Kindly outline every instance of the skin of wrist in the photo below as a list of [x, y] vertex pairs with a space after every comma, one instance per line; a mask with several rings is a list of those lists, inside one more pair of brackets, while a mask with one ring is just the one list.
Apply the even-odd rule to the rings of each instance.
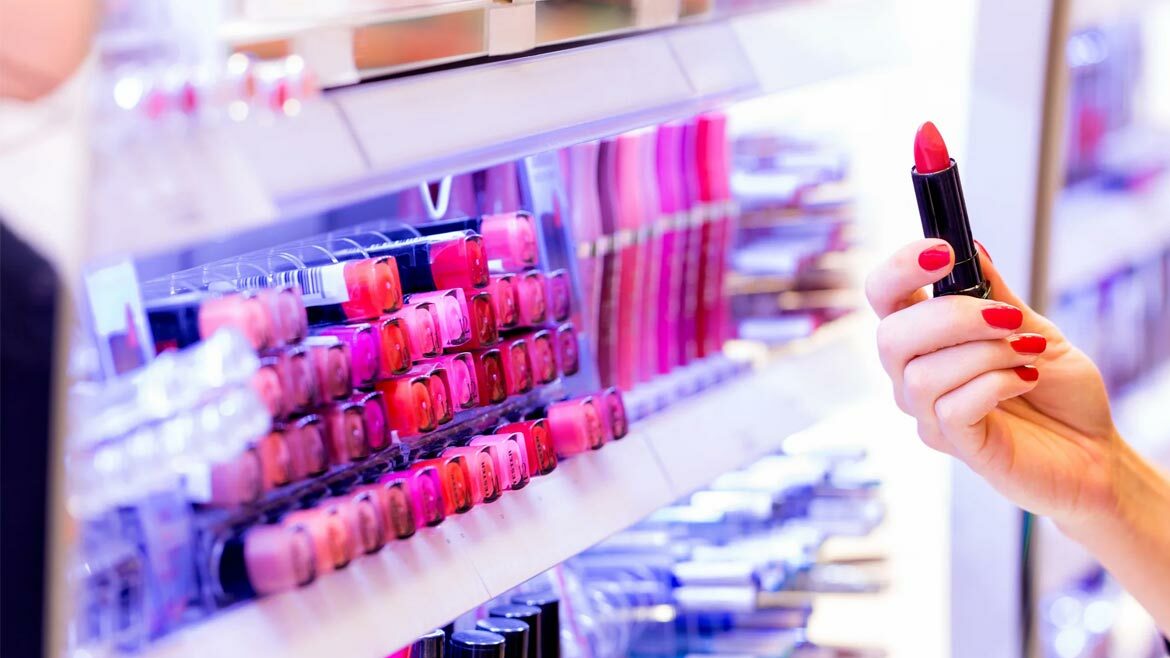
[[1090, 549], [1107, 537], [1115, 539], [1139, 535], [1142, 527], [1147, 524], [1164, 522], [1166, 517], [1159, 519], [1150, 517], [1170, 510], [1170, 498], [1167, 494], [1164, 477], [1114, 431], [1107, 440], [1112, 444], [1108, 454], [1108, 464], [1104, 465], [1104, 482], [1098, 483], [1104, 490], [1098, 497], [1097, 503], [1067, 516], [1054, 516], [1053, 520], [1062, 532]]

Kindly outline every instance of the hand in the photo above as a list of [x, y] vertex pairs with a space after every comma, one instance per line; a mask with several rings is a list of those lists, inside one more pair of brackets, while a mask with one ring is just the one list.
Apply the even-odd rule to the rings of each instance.
[[1076, 525], [1084, 520], [1115, 512], [1118, 502], [1116, 470], [1124, 444], [1115, 430], [1102, 377], [1090, 359], [1066, 340], [1056, 326], [1024, 304], [1007, 286], [980, 246], [981, 266], [991, 285], [991, 300], [960, 296], [930, 297], [922, 288], [944, 277], [953, 267], [954, 253], [944, 240], [927, 239], [908, 244], [869, 276], [865, 288], [870, 303], [881, 320], [877, 334], [881, 363], [891, 379], [898, 408], [917, 419], [919, 436], [927, 446], [957, 457], [1009, 499], [1029, 511], [1053, 517], [1058, 523]]

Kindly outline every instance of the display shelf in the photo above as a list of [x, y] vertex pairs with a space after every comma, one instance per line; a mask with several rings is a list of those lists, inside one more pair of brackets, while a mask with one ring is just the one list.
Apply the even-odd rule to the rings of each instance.
[[1170, 247], [1170, 173], [1164, 173], [1140, 190], [1124, 191], [1105, 191], [1094, 185], [1081, 185], [1064, 190], [1058, 199], [1054, 214], [1054, 227], [1050, 257], [1049, 291], [1058, 294], [1093, 285], [1108, 276]]
[[[157, 641], [144, 653], [151, 658], [221, 655], [342, 656], [377, 658], [565, 560], [724, 473], [780, 448], [784, 438], [855, 402], [864, 392], [863, 378], [838, 381], [833, 376], [863, 358], [863, 343], [853, 322], [846, 321], [776, 355], [770, 363], [730, 382], [678, 401], [670, 408], [633, 424], [630, 436], [601, 450], [563, 461], [551, 475], [533, 481], [528, 487], [396, 543], [302, 589], [240, 605]], [[779, 413], [760, 414], [765, 407]]]
[[294, 117], [258, 113], [241, 122], [214, 122], [184, 137], [183, 158], [166, 161], [185, 168], [175, 180], [192, 181], [188, 171], [232, 171], [216, 179], [220, 187], [214, 208], [183, 208], [181, 212], [152, 207], [149, 212], [122, 208], [110, 213], [109, 225], [92, 227], [92, 234], [118, 237], [86, 243], [88, 260], [162, 252], [330, 209], [458, 172], [470, 170], [692, 114], [724, 103], [883, 66], [898, 56], [888, 45], [898, 31], [891, 1], [828, 0], [814, 3], [794, 3], [551, 52], [368, 83], [335, 90], [304, 102]]
[[1166, 403], [1170, 398], [1170, 364], [1163, 364], [1148, 373], [1131, 385], [1114, 400], [1113, 407], [1116, 425], [1122, 436], [1141, 453], [1164, 465], [1170, 465], [1170, 406]]

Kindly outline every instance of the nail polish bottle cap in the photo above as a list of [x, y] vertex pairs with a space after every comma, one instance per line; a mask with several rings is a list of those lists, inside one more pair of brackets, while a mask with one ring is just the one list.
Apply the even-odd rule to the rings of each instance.
[[448, 658], [504, 658], [505, 638], [497, 634], [485, 631], [470, 630], [466, 631], [457, 631], [451, 635], [449, 642], [449, 651]]
[[514, 604], [534, 607], [540, 610], [541, 614], [540, 619], [541, 628], [540, 639], [541, 649], [540, 654], [541, 658], [560, 658], [559, 598], [551, 592], [538, 592], [513, 596], [512, 600]]
[[446, 633], [441, 629], [436, 629], [418, 638], [411, 646], [408, 654], [410, 658], [444, 658], [444, 648], [446, 641]]
[[541, 616], [540, 608], [527, 605], [506, 604], [494, 607], [488, 610], [489, 616], [520, 621], [526, 624], [529, 628], [527, 658], [541, 658], [542, 633]]
[[498, 634], [505, 638], [504, 658], [527, 658], [529, 628], [527, 623], [515, 619], [490, 617], [478, 621], [476, 625], [477, 629]]

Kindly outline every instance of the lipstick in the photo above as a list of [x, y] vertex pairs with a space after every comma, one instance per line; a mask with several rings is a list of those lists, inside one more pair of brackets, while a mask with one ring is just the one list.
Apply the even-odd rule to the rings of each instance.
[[534, 220], [531, 214], [522, 211], [488, 215], [478, 218], [462, 218], [414, 226], [423, 236], [468, 230], [481, 234], [491, 272], [516, 272], [536, 266], [539, 258], [537, 234]]
[[402, 292], [410, 293], [423, 292], [451, 288], [482, 288], [487, 285], [489, 276], [488, 261], [482, 237], [473, 231], [458, 231], [403, 239], [395, 239], [379, 233], [362, 233], [346, 236], [344, 240], [360, 245], [355, 248], [340, 248], [331, 252], [337, 259], [348, 260], [376, 256], [393, 256], [397, 263]]
[[254, 289], [272, 286], [290, 286], [300, 291], [309, 324], [317, 325], [342, 323], [347, 321], [372, 319], [384, 313], [397, 310], [403, 303], [402, 286], [397, 265], [393, 257], [380, 257], [305, 267], [238, 279], [235, 284], [241, 289]]
[[389, 317], [398, 319], [406, 333], [410, 353], [413, 359], [430, 358], [436, 356], [442, 352], [442, 343], [440, 335], [440, 321], [437, 307], [432, 303], [408, 303], [397, 313]]
[[915, 137], [914, 148], [915, 165], [911, 173], [924, 235], [928, 238], [940, 238], [947, 241], [955, 251], [955, 264], [950, 274], [934, 284], [934, 296], [961, 295], [986, 298], [990, 295], [990, 284], [983, 275], [973, 240], [957, 165], [954, 159], [950, 157], [944, 141], [933, 123], [927, 121], [919, 129]]
[[415, 523], [419, 526], [435, 526], [442, 522], [446, 517], [442, 495], [442, 475], [437, 466], [388, 473], [379, 479], [378, 486], [389, 487], [400, 485], [408, 494]]
[[552, 437], [549, 430], [548, 423], [545, 419], [534, 419], [504, 424], [494, 430], [495, 435], [516, 436], [521, 438], [530, 477], [542, 476], [552, 472], [557, 467], [557, 457]]
[[444, 348], [459, 346], [467, 342], [471, 336], [471, 323], [465, 294], [462, 289], [457, 288], [438, 291], [412, 294], [407, 298], [410, 303], [432, 303], [437, 310], [439, 321], [438, 325], [440, 338]]

